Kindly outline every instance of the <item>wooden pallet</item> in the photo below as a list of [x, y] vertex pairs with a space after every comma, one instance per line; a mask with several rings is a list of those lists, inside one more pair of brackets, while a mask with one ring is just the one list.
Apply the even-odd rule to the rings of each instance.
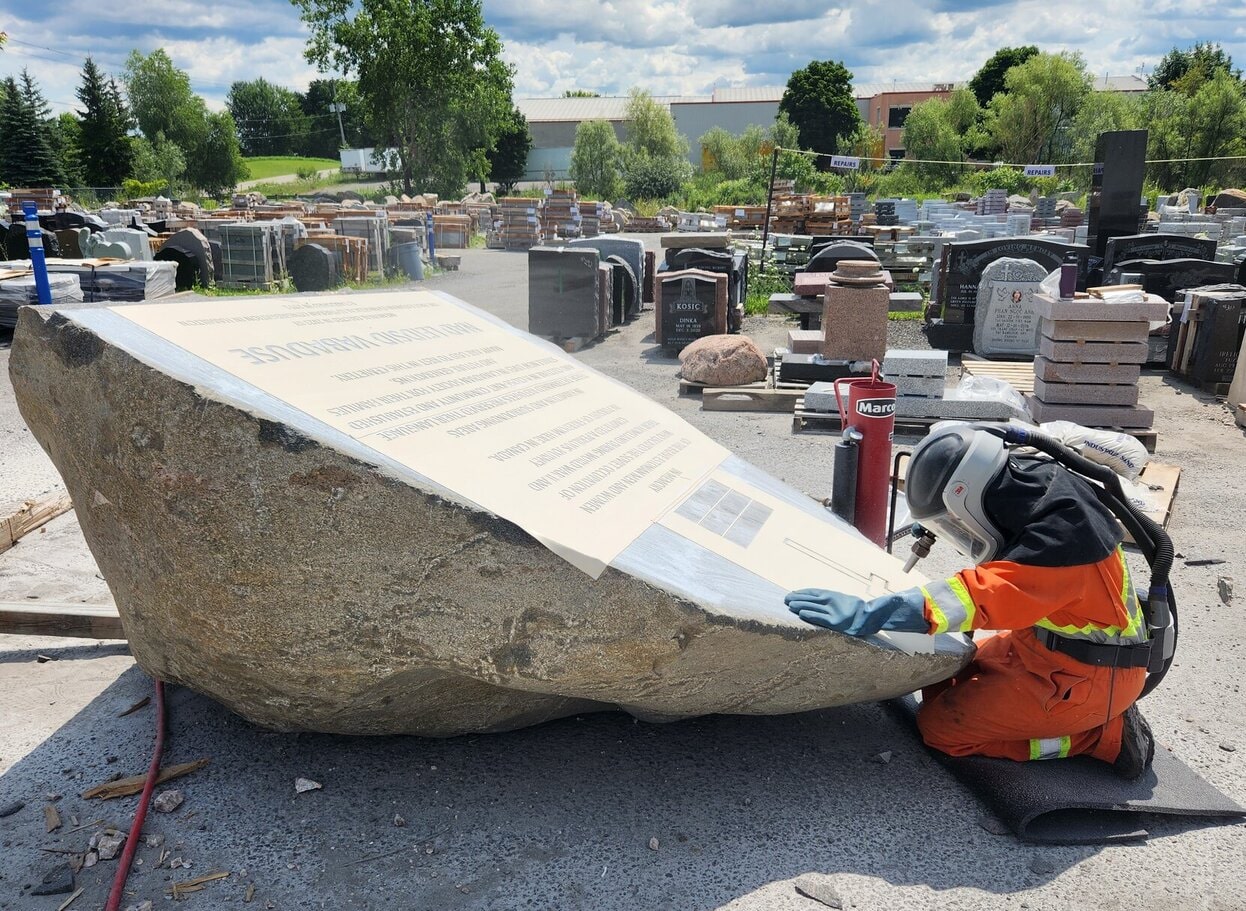
[[995, 378], [1007, 383], [1022, 394], [1034, 392], [1034, 383], [1035, 377], [1033, 361], [1015, 362], [988, 360], [962, 355], [962, 373], [969, 375]]
[[[842, 429], [840, 416], [835, 413], [809, 411], [804, 409], [803, 395], [796, 400], [793, 413], [793, 433], [839, 434]], [[926, 436], [933, 424], [949, 419], [945, 418], [919, 418], [907, 417], [897, 420], [894, 426], [894, 434], [904, 436]]]
[[25, 535], [39, 528], [52, 519], [70, 510], [73, 505], [69, 495], [63, 494], [36, 500], [28, 500], [10, 514], [0, 518], [0, 554], [12, 547]]
[[[729, 387], [715, 387], [704, 383], [689, 381], [680, 377], [679, 384], [679, 396], [699, 396], [707, 389], [717, 389]], [[747, 385], [729, 388], [744, 390], [766, 389], [769, 384], [769, 376], [766, 380], [758, 381]]]
[[798, 401], [803, 400], [804, 390], [780, 389], [748, 386], [732, 387], [706, 388], [702, 394], [702, 411], [735, 412], [793, 413]]
[[[1180, 467], [1160, 462], [1149, 462], [1143, 469], [1136, 482], [1148, 486], [1153, 491], [1160, 494], [1157, 505], [1146, 513], [1149, 517], [1162, 527], [1167, 528], [1172, 515], [1173, 507], [1180, 479], [1181, 471]], [[1126, 543], [1135, 543], [1126, 529], [1125, 537]]]
[[11, 635], [46, 636], [110, 640], [127, 638], [116, 609], [110, 606], [102, 606], [31, 601], [23, 603], [0, 602], [0, 634]]

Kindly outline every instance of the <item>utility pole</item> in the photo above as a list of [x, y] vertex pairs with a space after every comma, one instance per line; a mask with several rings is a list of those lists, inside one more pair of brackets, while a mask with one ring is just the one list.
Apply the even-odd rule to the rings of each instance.
[[337, 114], [342, 147], [345, 148], [347, 145], [342, 118], [342, 113], [346, 107], [344, 103], [333, 102], [329, 106], [329, 111]]

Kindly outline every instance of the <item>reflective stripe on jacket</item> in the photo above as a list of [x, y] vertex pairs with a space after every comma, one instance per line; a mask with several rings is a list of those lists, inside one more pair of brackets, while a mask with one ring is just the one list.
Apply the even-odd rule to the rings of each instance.
[[921, 586], [929, 632], [968, 632], [974, 629], [1017, 630], [1035, 626], [1061, 635], [1100, 643], [1131, 644], [1146, 640], [1147, 634], [1140, 605], [1134, 592], [1123, 550], [1119, 546], [1098, 562], [1071, 566], [1036, 566], [1007, 561], [993, 561], [964, 570], [949, 579]]

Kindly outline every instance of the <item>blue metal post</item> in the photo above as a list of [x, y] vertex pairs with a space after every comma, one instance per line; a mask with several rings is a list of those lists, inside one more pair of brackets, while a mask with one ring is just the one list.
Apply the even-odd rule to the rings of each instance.
[[24, 201], [23, 207], [29, 251], [36, 285], [38, 304], [47, 305], [52, 303], [51, 293], [42, 238], [36, 203], [32, 201]]

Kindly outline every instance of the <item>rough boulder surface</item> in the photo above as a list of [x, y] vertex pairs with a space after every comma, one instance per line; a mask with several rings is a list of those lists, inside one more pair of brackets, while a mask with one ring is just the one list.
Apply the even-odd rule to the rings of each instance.
[[1246, 191], [1239, 189], [1227, 189], [1221, 191], [1216, 197], [1214, 201], [1214, 205], [1217, 210], [1224, 208], [1246, 208]]
[[711, 335], [696, 340], [680, 352], [681, 374], [685, 380], [713, 386], [726, 386], [743, 385], [764, 380], [768, 369], [766, 357], [759, 347], [749, 338], [737, 335]]
[[[613, 568], [592, 580], [510, 523], [490, 513], [464, 507], [307, 437], [296, 428], [243, 410], [146, 364], [81, 324], [39, 308], [24, 308], [14, 342], [10, 371], [22, 414], [68, 484], [85, 537], [115, 597], [135, 659], [148, 674], [204, 692], [257, 724], [276, 729], [365, 734], [404, 733], [439, 736], [513, 729], [576, 713], [621, 708], [643, 719], [663, 721], [711, 713], [775, 714], [888, 698], [950, 676], [968, 659], [964, 652], [913, 655], [809, 627], [777, 607], [772, 619], [705, 606]], [[675, 575], [682, 565], [677, 554], [663, 554]]]

